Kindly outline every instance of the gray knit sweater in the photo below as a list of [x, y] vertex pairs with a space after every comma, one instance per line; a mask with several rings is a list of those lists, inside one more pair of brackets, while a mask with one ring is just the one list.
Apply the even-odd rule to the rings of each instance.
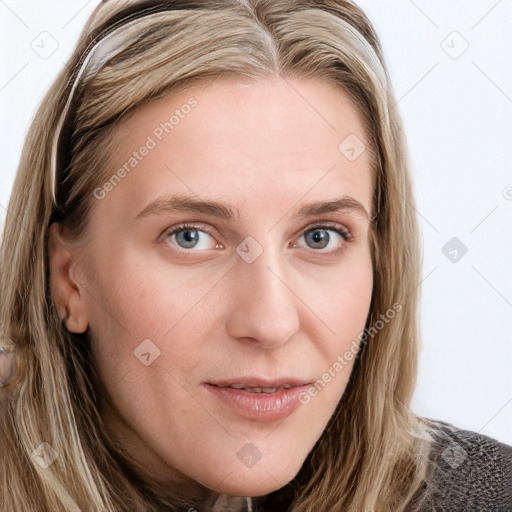
[[433, 446], [430, 459], [433, 463], [434, 482], [429, 489], [432, 495], [424, 512], [512, 512], [512, 447], [487, 436], [474, 432], [459, 429], [450, 424], [443, 422], [442, 434]]
[[[437, 422], [441, 427], [441, 433], [432, 446], [430, 457], [432, 477], [429, 484], [424, 484], [423, 489], [428, 491], [429, 497], [422, 507], [422, 512], [512, 512], [512, 447], [501, 443], [494, 439], [474, 432], [459, 429], [445, 422]], [[260, 498], [235, 498], [216, 495], [209, 501], [197, 508], [198, 512], [288, 512], [294, 495], [292, 487], [288, 485], [276, 492]], [[416, 503], [414, 499], [410, 506], [411, 511]]]

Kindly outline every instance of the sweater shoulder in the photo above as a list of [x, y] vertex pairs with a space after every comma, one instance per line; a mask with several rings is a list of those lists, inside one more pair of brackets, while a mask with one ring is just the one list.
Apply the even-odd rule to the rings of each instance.
[[477, 432], [461, 429], [447, 422], [428, 420], [426, 422], [435, 425], [435, 435], [432, 443], [430, 457], [430, 474], [426, 480], [430, 505], [426, 510], [439, 511], [482, 512], [486, 511], [499, 512], [512, 512], [512, 447], [497, 440]]

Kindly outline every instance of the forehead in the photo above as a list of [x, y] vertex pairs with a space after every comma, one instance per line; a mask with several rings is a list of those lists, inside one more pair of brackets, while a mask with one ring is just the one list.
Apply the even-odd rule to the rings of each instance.
[[[305, 194], [312, 200], [336, 189], [337, 195], [350, 192], [370, 211], [372, 185], [371, 158], [364, 124], [349, 96], [339, 87], [322, 81], [298, 79], [288, 80], [277, 78], [254, 81], [229, 76], [206, 84], [202, 83], [164, 96], [131, 112], [125, 116], [116, 135], [116, 150], [110, 157], [113, 172], [125, 166], [130, 175], [112, 196], [126, 195], [125, 201], [136, 205], [147, 200], [158, 189], [171, 189], [195, 195], [239, 198], [240, 202], [247, 201], [248, 197], [281, 199], [285, 197], [298, 199]], [[133, 155], [142, 149], [145, 156], [139, 160]]]

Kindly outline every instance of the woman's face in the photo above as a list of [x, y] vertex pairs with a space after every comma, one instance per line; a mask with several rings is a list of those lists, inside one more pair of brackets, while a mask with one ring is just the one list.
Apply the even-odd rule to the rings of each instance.
[[112, 172], [104, 186], [95, 190], [90, 220], [90, 243], [71, 254], [76, 290], [68, 305], [71, 314], [83, 319], [92, 343], [93, 358], [102, 386], [102, 414], [107, 426], [155, 480], [197, 482], [220, 493], [259, 496], [281, 488], [296, 475], [332, 415], [346, 387], [369, 310], [373, 281], [369, 238], [372, 183], [369, 152], [361, 145], [367, 136], [348, 96], [340, 89], [320, 81], [272, 79], [245, 83], [226, 77], [203, 86], [161, 98], [128, 114], [116, 134], [117, 150], [110, 157]]

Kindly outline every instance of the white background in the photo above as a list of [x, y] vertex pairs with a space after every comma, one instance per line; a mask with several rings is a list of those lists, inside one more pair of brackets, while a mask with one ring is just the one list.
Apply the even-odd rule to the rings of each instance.
[[[512, 67], [512, 0], [359, 0], [380, 35], [409, 142], [416, 190], [417, 208], [423, 234], [424, 252], [421, 326], [423, 341], [419, 378], [412, 409], [421, 415], [450, 422], [459, 427], [480, 432], [512, 445]], [[99, 1], [74, 0], [70, 1], [0, 0], [0, 134], [0, 230], [5, 218], [7, 204], [24, 137], [36, 107], [67, 58], [85, 21]], [[462, 258], [453, 263], [441, 250], [452, 237], [457, 237], [469, 250]]]

